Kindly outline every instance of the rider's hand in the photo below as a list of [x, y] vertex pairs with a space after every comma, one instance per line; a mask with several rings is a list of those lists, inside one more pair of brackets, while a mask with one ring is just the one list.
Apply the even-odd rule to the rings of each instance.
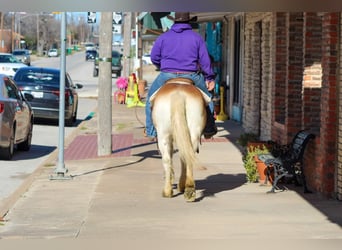
[[213, 90], [215, 86], [215, 81], [211, 80], [213, 81], [206, 81], [206, 86], [209, 91]]

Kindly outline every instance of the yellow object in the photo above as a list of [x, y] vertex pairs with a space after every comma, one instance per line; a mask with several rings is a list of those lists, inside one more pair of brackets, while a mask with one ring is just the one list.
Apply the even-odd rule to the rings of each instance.
[[132, 75], [130, 76], [129, 77], [129, 83], [127, 87], [126, 94], [126, 103], [128, 108], [136, 106], [139, 106], [144, 107], [145, 105], [145, 103], [141, 102], [140, 97], [139, 99], [138, 87], [136, 82], [134, 82], [134, 79]]
[[228, 119], [228, 115], [226, 113], [225, 115], [224, 109], [224, 105], [223, 100], [224, 102], [224, 95], [223, 97], [224, 91], [224, 87], [221, 86], [220, 89], [220, 112], [217, 116], [217, 120], [223, 121]]

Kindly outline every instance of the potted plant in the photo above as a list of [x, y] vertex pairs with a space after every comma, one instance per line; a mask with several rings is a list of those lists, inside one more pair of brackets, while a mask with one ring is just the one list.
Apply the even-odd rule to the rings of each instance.
[[253, 183], [258, 181], [263, 183], [265, 180], [266, 166], [262, 161], [258, 160], [257, 155], [262, 154], [266, 154], [270, 152], [268, 148], [267, 147], [263, 145], [264, 146], [252, 146], [248, 147], [246, 153], [243, 158], [244, 166], [246, 170], [246, 177], [248, 182], [252, 182]]

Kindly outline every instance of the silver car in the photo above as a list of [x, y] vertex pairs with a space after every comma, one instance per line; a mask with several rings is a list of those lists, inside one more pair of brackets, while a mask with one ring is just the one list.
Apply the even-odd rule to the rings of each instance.
[[0, 53], [0, 74], [5, 74], [11, 77], [13, 77], [17, 70], [22, 67], [27, 67], [27, 65], [21, 62], [13, 55], [9, 53]]
[[28, 151], [31, 146], [32, 133], [33, 127], [34, 117], [32, 109], [30, 105], [17, 86], [13, 79], [6, 75], [0, 73], [0, 160], [11, 160], [16, 145], [18, 150]]
[[25, 49], [16, 49], [18, 50], [14, 50], [12, 53], [19, 61], [27, 65], [28, 66], [32, 65], [31, 64], [31, 59], [29, 50]]

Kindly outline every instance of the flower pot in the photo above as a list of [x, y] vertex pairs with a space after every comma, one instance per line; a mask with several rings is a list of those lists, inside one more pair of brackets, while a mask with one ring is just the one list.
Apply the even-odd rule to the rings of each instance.
[[[255, 154], [254, 159], [256, 163], [258, 173], [259, 177], [259, 183], [266, 184], [267, 172], [267, 167], [265, 163], [258, 158], [258, 155], [256, 155]], [[267, 184], [272, 184], [274, 178], [272, 172], [271, 173], [268, 180], [267, 179]]]
[[126, 95], [124, 91], [116, 91], [114, 94], [114, 101], [119, 104], [125, 104], [125, 97]]

